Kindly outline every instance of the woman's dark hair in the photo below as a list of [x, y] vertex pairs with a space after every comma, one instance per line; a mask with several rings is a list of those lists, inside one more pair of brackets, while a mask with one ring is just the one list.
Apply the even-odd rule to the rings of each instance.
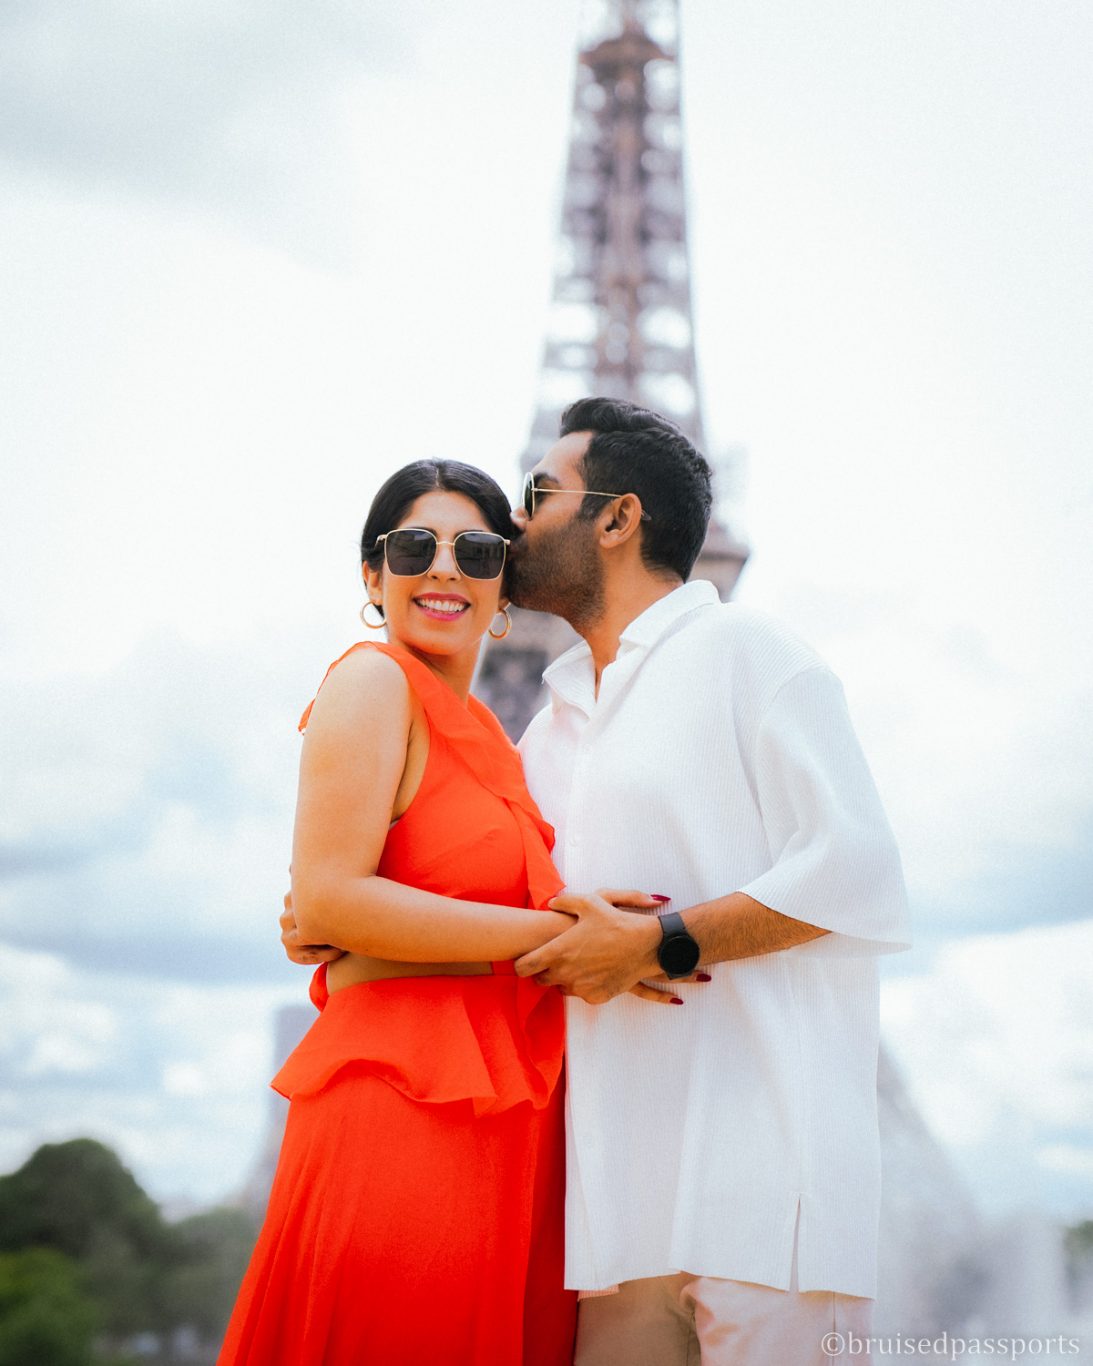
[[[560, 436], [587, 431], [594, 433], [581, 465], [586, 488], [609, 492], [637, 494], [650, 520], [641, 524], [642, 561], [652, 570], [667, 569], [686, 581], [704, 543], [712, 502], [710, 466], [686, 435], [669, 420], [656, 413], [623, 400], [595, 397], [577, 401], [562, 413]], [[604, 507], [599, 498], [585, 498], [578, 514], [583, 518], [595, 518]]]
[[495, 480], [477, 468], [455, 460], [431, 460], [425, 459], [404, 466], [389, 477], [375, 495], [364, 526], [361, 539], [361, 560], [372, 569], [378, 570], [384, 563], [383, 545], [375, 545], [378, 537], [395, 528], [415, 501], [426, 493], [439, 490], [461, 494], [470, 499], [479, 509], [490, 530], [509, 538], [513, 532], [509, 500]]

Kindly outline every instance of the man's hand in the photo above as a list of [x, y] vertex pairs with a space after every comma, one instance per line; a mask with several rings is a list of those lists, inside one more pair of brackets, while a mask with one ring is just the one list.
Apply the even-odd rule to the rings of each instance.
[[286, 954], [291, 961], [300, 965], [313, 965], [324, 962], [331, 962], [343, 956], [344, 950], [326, 944], [305, 944], [300, 941], [293, 909], [291, 890], [284, 895], [284, 911], [280, 917], [281, 938]]
[[679, 997], [645, 984], [642, 979], [666, 980], [656, 957], [662, 935], [656, 915], [635, 915], [632, 910], [654, 910], [658, 899], [640, 891], [604, 889], [593, 895], [560, 895], [551, 901], [548, 908], [576, 916], [577, 924], [546, 944], [514, 961], [517, 975], [535, 977], [542, 985], [556, 985], [591, 1004], [601, 1004], [627, 991], [658, 1004], [683, 1004]]

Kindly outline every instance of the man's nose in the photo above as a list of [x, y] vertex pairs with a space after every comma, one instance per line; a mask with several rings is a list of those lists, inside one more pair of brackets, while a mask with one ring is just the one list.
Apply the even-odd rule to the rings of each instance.
[[510, 517], [513, 524], [521, 534], [525, 531], [529, 518], [526, 510], [521, 504], [511, 510]]

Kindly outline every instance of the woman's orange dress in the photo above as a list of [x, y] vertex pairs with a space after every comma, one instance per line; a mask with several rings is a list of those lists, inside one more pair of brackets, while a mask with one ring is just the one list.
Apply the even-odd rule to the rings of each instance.
[[[573, 1346], [576, 1295], [563, 1289], [563, 1003], [557, 992], [514, 975], [511, 963], [495, 963], [492, 975], [411, 977], [356, 984], [327, 995], [322, 967], [311, 988], [320, 1016], [272, 1083], [291, 1103], [267, 1216], [235, 1307], [217, 1366], [570, 1366]], [[548, 854], [554, 838], [527, 791], [516, 752], [489, 710], [472, 697], [467, 708], [424, 664], [398, 646], [363, 644], [397, 659], [424, 708], [431, 739], [419, 791], [386, 840], [378, 875], [450, 897], [505, 905], [542, 907], [561, 886]]]

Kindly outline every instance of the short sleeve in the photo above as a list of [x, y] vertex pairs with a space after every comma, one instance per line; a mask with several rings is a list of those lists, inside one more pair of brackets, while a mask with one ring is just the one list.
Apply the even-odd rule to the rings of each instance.
[[839, 680], [825, 665], [801, 670], [782, 687], [768, 707], [754, 739], [753, 780], [773, 865], [739, 890], [780, 913], [831, 932], [790, 952], [863, 955], [893, 952], [909, 947], [906, 892], [898, 850], [861, 748], [854, 733]]

